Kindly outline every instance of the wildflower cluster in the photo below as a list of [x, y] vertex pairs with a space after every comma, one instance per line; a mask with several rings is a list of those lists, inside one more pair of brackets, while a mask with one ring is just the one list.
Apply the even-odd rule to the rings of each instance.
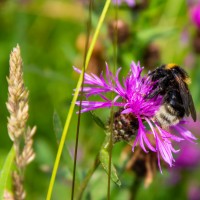
[[[148, 154], [148, 150], [152, 151], [157, 153], [158, 165], [161, 172], [160, 157], [171, 167], [174, 161], [173, 153], [179, 152], [173, 147], [172, 142], [179, 142], [185, 139], [191, 141], [196, 140], [192, 133], [182, 125], [186, 122], [182, 121], [180, 123], [170, 127], [167, 131], [157, 124], [154, 118], [156, 112], [162, 104], [162, 97], [160, 96], [151, 99], [147, 99], [146, 96], [151, 92], [154, 85], [148, 76], [141, 76], [143, 68], [140, 67], [140, 63], [136, 63], [132, 62], [130, 67], [130, 71], [124, 80], [122, 85], [119, 80], [119, 75], [121, 68], [118, 69], [115, 76], [110, 70], [106, 63], [106, 80], [101, 73], [100, 78], [93, 74], [85, 74], [85, 79], [84, 83], [89, 86], [83, 87], [83, 91], [86, 96], [87, 100], [82, 102], [82, 112], [85, 112], [101, 108], [109, 108], [113, 106], [118, 107], [122, 115], [133, 115], [138, 123], [137, 131], [134, 142], [132, 148], [133, 152], [136, 146], [140, 145], [144, 152]], [[95, 95], [99, 96], [103, 100], [99, 101], [92, 101], [88, 100], [89, 97]], [[114, 93], [113, 99], [107, 99], [106, 94], [110, 92]], [[81, 72], [78, 68], [73, 68], [79, 73]], [[80, 102], [77, 102], [77, 105], [80, 105]]]
[[113, 3], [119, 5], [123, 3], [124, 2], [126, 2], [128, 6], [132, 7], [133, 6], [135, 5], [135, 0], [113, 0]]

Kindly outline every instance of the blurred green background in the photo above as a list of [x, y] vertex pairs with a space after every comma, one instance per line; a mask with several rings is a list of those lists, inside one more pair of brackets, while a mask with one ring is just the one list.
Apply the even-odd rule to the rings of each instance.
[[[5, 104], [7, 100], [7, 84], [6, 77], [9, 71], [9, 55], [13, 47], [20, 44], [24, 67], [24, 77], [25, 83], [30, 92], [29, 103], [30, 109], [29, 126], [37, 125], [34, 147], [37, 156], [32, 164], [27, 168], [25, 182], [27, 193], [27, 199], [45, 199], [61, 132], [55, 130], [53, 116], [59, 117], [63, 125], [67, 115], [72, 98], [73, 90], [76, 86], [78, 76], [73, 70], [72, 65], [81, 68], [84, 56], [84, 44], [86, 40], [86, 21], [89, 14], [87, 1], [69, 0], [65, 1], [41, 0], [20, 0], [16, 1], [8, 0], [0, 0], [0, 80], [1, 89], [0, 102], [0, 165], [1, 167], [12, 144], [7, 134], [7, 118], [8, 114]], [[200, 95], [200, 44], [198, 49], [197, 42], [197, 28], [191, 21], [189, 16], [190, 4], [183, 0], [176, 1], [172, 0], [151, 0], [136, 0], [138, 6], [130, 9], [125, 3], [118, 8], [114, 4], [110, 6], [92, 57], [89, 70], [98, 74], [105, 67], [105, 60], [113, 70], [114, 58], [112, 37], [113, 21], [116, 17], [121, 20], [122, 26], [118, 31], [119, 39], [117, 47], [118, 51], [117, 66], [122, 66], [122, 76], [127, 73], [132, 60], [136, 61], [140, 60], [142, 65], [145, 65], [146, 72], [164, 63], [175, 63], [184, 67], [192, 77], [191, 91], [197, 111], [199, 113], [200, 103], [199, 99]], [[188, 199], [191, 187], [200, 189], [200, 172], [197, 164], [196, 168], [179, 170], [180, 178], [176, 183], [172, 183], [168, 170], [164, 170], [163, 176], [158, 173], [150, 187], [146, 189], [142, 184], [139, 190], [136, 199]], [[79, 150], [77, 174], [77, 188], [90, 167], [91, 167], [104, 139], [104, 132], [93, 122], [90, 114], [86, 113], [81, 116]], [[77, 116], [74, 112], [67, 138], [66, 144], [57, 177], [52, 199], [59, 200], [70, 199], [73, 161], [72, 157], [74, 149], [77, 120]], [[107, 175], [100, 166], [89, 183], [83, 199], [106, 199], [107, 187]], [[113, 183], [111, 189], [111, 199], [129, 199], [132, 182], [135, 177], [134, 173], [125, 172], [119, 174], [122, 184], [120, 188]], [[95, 0], [93, 3], [91, 35], [94, 31], [105, 1]], [[121, 169], [120, 153], [125, 146], [125, 142], [116, 145], [113, 151], [113, 158], [117, 169]], [[100, 110], [97, 114], [106, 122], [109, 112]], [[199, 134], [197, 127], [195, 135]]]

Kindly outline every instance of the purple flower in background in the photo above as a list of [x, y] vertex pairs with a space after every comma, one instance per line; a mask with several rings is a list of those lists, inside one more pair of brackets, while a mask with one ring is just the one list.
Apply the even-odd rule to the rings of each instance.
[[[174, 185], [182, 181], [183, 177], [182, 174], [183, 170], [186, 171], [190, 171], [198, 168], [200, 164], [200, 145], [185, 141], [182, 141], [179, 146], [180, 146], [180, 151], [176, 158], [176, 162], [174, 167], [170, 170], [170, 176], [168, 181], [170, 185]], [[185, 126], [189, 129], [194, 133], [199, 136], [200, 134], [199, 132], [200, 122], [198, 119], [195, 123], [192, 119], [188, 119], [187, 123]]]
[[[170, 130], [172, 130], [173, 134], [167, 130], [165, 130], [157, 124], [154, 120], [154, 116], [156, 112], [159, 108], [162, 103], [162, 99], [161, 95], [156, 98], [149, 99], [145, 98], [152, 90], [154, 85], [148, 77], [149, 76], [141, 76], [142, 69], [140, 66], [139, 61], [137, 64], [132, 62], [130, 67], [130, 71], [126, 78], [123, 80], [123, 84], [120, 83], [119, 78], [119, 73], [121, 68], [118, 69], [115, 76], [110, 70], [107, 64], [106, 67], [106, 80], [101, 73], [100, 78], [93, 74], [85, 74], [84, 83], [88, 85], [83, 88], [83, 92], [86, 96], [87, 100], [91, 96], [98, 95], [101, 99], [101, 101], [89, 101], [91, 100], [82, 101], [82, 111], [80, 112], [85, 112], [102, 108], [109, 108], [113, 106], [121, 108], [121, 114], [126, 114], [134, 115], [138, 122], [138, 131], [136, 135], [135, 140], [133, 144], [133, 152], [136, 145], [140, 145], [144, 152], [148, 153], [148, 149], [152, 151], [157, 153], [158, 161], [158, 165], [161, 172], [160, 160], [160, 156], [171, 167], [174, 161], [173, 153], [179, 152], [172, 147], [172, 142], [179, 142], [185, 139], [190, 141], [197, 140], [188, 129], [183, 126], [184, 121], [174, 126], [170, 127]], [[113, 99], [106, 98], [106, 93], [113, 93]], [[81, 73], [80, 69], [74, 68], [78, 73]], [[150, 127], [150, 131], [144, 126], [147, 125]], [[153, 141], [148, 138], [153, 137]], [[77, 105], [80, 105], [80, 102], [77, 102]], [[182, 137], [176, 135], [178, 134], [182, 136]]]
[[197, 144], [192, 144], [185, 141], [184, 140], [181, 144], [181, 150], [176, 160], [176, 164], [175, 167], [179, 169], [181, 168], [182, 170], [183, 168], [185, 169], [187, 168], [192, 169], [200, 164], [200, 146]]
[[200, 28], [200, 2], [199, 0], [198, 4], [192, 6], [192, 8], [190, 10], [190, 15], [192, 22], [198, 27], [196, 28]]
[[128, 6], [132, 7], [136, 4], [135, 1], [136, 0], [112, 0], [113, 3], [119, 5], [123, 3], [121, 2], [125, 2], [129, 5]]
[[[200, 148], [199, 144], [188, 143], [187, 141], [184, 141], [180, 143], [181, 150], [176, 159], [176, 163], [175, 168], [182, 169], [192, 169], [196, 167], [200, 164]], [[200, 133], [199, 133], [200, 121], [195, 122], [190, 119], [189, 119], [186, 127], [188, 128], [198, 135], [200, 134]]]

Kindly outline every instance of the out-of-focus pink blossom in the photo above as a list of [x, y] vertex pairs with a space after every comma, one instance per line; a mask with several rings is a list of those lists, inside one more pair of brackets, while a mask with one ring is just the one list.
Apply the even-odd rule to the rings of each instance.
[[190, 17], [192, 21], [197, 27], [198, 28], [200, 28], [200, 0], [197, 4], [192, 6], [190, 10]]
[[124, 2], [125, 2], [129, 5], [128, 6], [132, 7], [136, 4], [135, 1], [136, 0], [112, 0], [113, 3], [117, 5], [119, 5], [123, 3]]
[[192, 183], [191, 183], [188, 189], [188, 200], [199, 200], [200, 198], [200, 186], [198, 184]]

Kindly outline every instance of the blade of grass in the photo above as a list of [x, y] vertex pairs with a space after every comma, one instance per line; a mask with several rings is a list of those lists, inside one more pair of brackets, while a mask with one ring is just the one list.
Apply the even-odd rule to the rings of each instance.
[[6, 158], [5, 162], [1, 171], [0, 178], [0, 199], [4, 199], [3, 197], [5, 189], [6, 189], [7, 182], [9, 177], [11, 173], [11, 171], [13, 164], [15, 156], [15, 152], [14, 147], [12, 147], [9, 153]]
[[[52, 173], [48, 190], [46, 200], [50, 200], [51, 198], [52, 193], [55, 180], [61, 156], [65, 141], [70, 123], [74, 109], [76, 100], [77, 100], [78, 94], [81, 87], [81, 85], [83, 77], [83, 70], [78, 81], [76, 89], [72, 100], [71, 105], [69, 109], [68, 115], [66, 119], [65, 125], [63, 131], [59, 147], [58, 148], [57, 154]], [[100, 17], [93, 37], [86, 57], [86, 69], [87, 67], [92, 54], [93, 49], [100, 31], [102, 25], [109, 7], [111, 0], [107, 0], [104, 6], [102, 13]]]

